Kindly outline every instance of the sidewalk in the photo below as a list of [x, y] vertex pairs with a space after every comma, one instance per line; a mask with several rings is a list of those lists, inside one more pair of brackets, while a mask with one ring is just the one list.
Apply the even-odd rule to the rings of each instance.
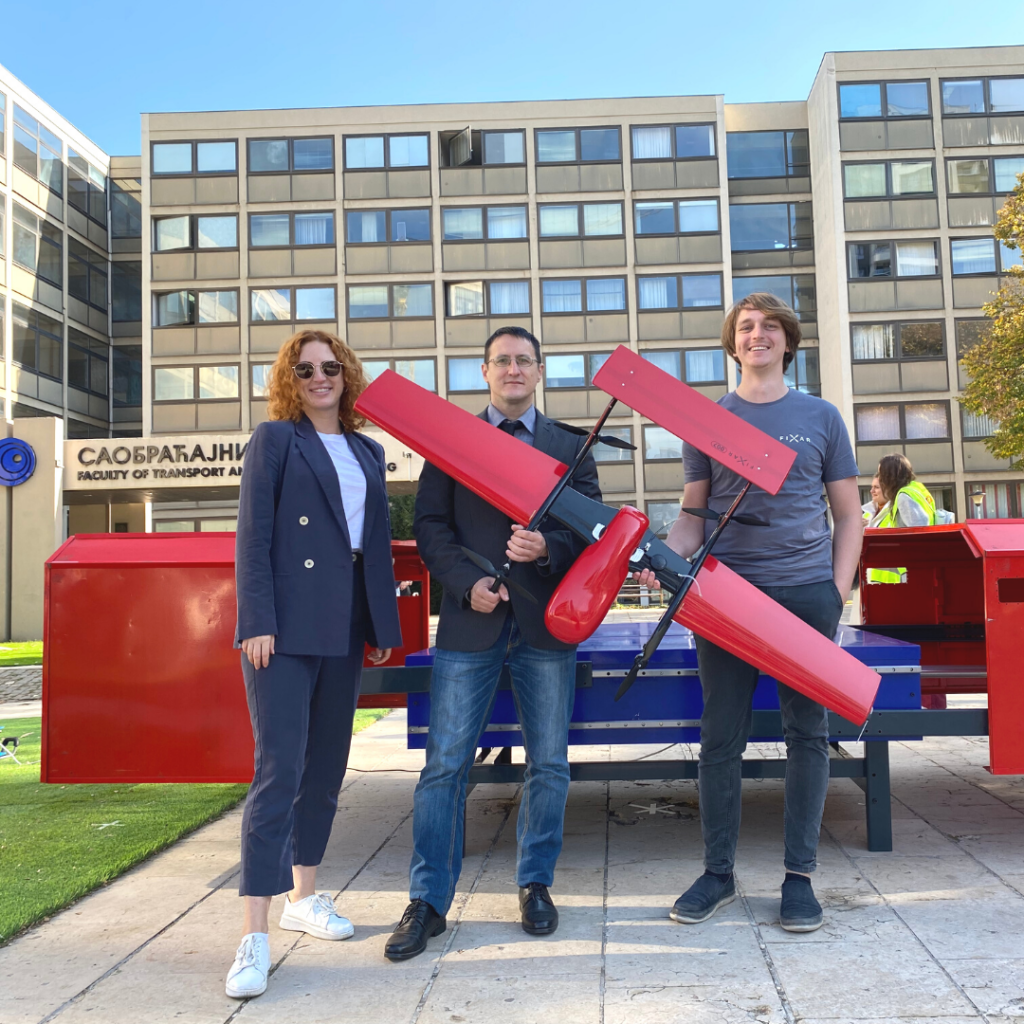
[[[665, 911], [701, 869], [695, 786], [691, 783], [572, 784], [564, 847], [553, 892], [563, 916], [555, 936], [531, 940], [519, 929], [514, 877], [516, 786], [478, 787], [470, 797], [467, 861], [447, 931], [421, 957], [400, 965], [384, 961], [381, 948], [405, 906], [411, 835], [411, 797], [423, 753], [405, 750], [404, 712], [396, 712], [354, 737], [351, 766], [381, 774], [350, 773], [320, 880], [357, 927], [354, 939], [332, 945], [272, 927], [271, 948], [277, 965], [267, 995], [240, 1006], [223, 995], [223, 979], [238, 937], [240, 906], [235, 891], [240, 808], [0, 950], [0, 1023], [137, 1024], [250, 1022], [376, 1024], [627, 1024], [863, 1021], [927, 1024], [1024, 1021], [1024, 779], [990, 776], [984, 769], [986, 744], [969, 738], [892, 744], [895, 853], [870, 855], [865, 849], [862, 792], [849, 780], [833, 780], [829, 795], [815, 888], [826, 907], [826, 925], [813, 935], [790, 935], [777, 928], [778, 887], [781, 880], [781, 782], [747, 783], [737, 877], [743, 896], [703, 926], [685, 927], [669, 922]], [[574, 757], [622, 759], [651, 753], [650, 747], [574, 748]]]

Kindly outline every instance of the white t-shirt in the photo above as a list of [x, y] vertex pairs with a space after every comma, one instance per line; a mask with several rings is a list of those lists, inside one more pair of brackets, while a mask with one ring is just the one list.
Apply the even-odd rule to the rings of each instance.
[[337, 473], [352, 547], [353, 551], [362, 551], [366, 492], [366, 480], [361, 466], [351, 449], [347, 437], [343, 434], [325, 434], [317, 432], [331, 458]]

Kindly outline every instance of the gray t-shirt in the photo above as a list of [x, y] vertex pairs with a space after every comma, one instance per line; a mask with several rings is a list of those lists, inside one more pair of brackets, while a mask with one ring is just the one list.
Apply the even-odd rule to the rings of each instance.
[[[778, 494], [773, 496], [754, 485], [736, 511], [770, 520], [770, 526], [760, 527], [731, 523], [726, 526], [712, 551], [716, 558], [755, 585], [790, 586], [822, 582], [832, 578], [832, 551], [822, 484], [859, 475], [846, 427], [837, 408], [826, 401], [792, 389], [783, 397], [770, 403], [750, 403], [732, 392], [718, 400], [718, 404], [797, 452], [797, 458]], [[712, 480], [708, 507], [719, 513], [727, 510], [745, 482], [741, 477], [686, 443], [683, 455], [685, 481]], [[705, 538], [709, 537], [716, 524], [705, 521]]]

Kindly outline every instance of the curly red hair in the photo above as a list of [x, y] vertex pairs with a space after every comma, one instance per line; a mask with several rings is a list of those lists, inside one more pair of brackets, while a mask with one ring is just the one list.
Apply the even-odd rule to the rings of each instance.
[[354, 405], [359, 396], [369, 383], [359, 359], [353, 350], [334, 334], [316, 329], [309, 329], [296, 332], [284, 342], [270, 371], [268, 383], [268, 419], [300, 421], [303, 409], [298, 382], [292, 368], [300, 359], [303, 346], [312, 342], [321, 342], [328, 345], [343, 368], [345, 387], [339, 409], [339, 419], [346, 432], [359, 430], [366, 422], [366, 418], [355, 412]]

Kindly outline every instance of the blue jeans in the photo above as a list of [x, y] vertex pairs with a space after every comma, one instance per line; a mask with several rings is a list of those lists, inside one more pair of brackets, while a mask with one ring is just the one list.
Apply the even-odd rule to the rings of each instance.
[[[732, 872], [741, 819], [741, 762], [751, 727], [752, 700], [759, 673], [757, 669], [709, 641], [695, 637], [704, 702], [698, 787], [706, 870], [727, 875]], [[779, 682], [778, 693], [787, 752], [784, 813], [785, 869], [808, 874], [815, 870], [817, 846], [830, 773], [827, 712], [822, 705]], [[834, 638], [844, 605], [832, 580], [808, 585], [758, 588], [829, 639]]]
[[523, 640], [510, 609], [503, 631], [493, 646], [481, 652], [436, 651], [430, 687], [430, 719], [425, 765], [414, 793], [414, 847], [410, 876], [410, 898], [427, 901], [439, 914], [447, 914], [461, 872], [467, 780], [482, 734], [491, 717], [503, 664], [509, 662], [514, 699], [526, 753], [525, 781], [517, 825], [517, 880], [520, 887], [534, 881], [550, 886], [562, 844], [564, 812], [569, 785], [568, 730], [575, 694], [576, 649], [548, 651], [530, 647]]

